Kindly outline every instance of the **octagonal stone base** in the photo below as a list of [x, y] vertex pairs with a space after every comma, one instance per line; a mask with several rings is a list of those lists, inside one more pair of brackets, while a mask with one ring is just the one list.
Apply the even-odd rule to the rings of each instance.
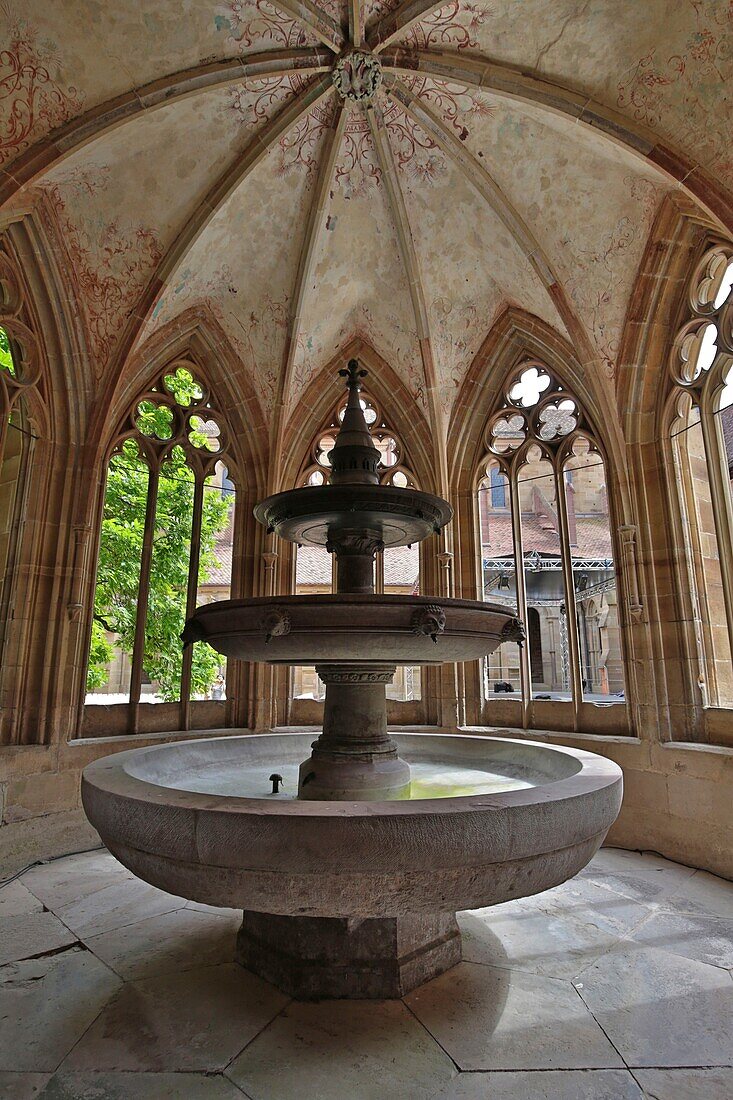
[[399, 998], [461, 961], [461, 938], [455, 915], [446, 913], [363, 919], [286, 916], [246, 911], [237, 939], [236, 962], [299, 1000], [330, 998], [371, 999]]

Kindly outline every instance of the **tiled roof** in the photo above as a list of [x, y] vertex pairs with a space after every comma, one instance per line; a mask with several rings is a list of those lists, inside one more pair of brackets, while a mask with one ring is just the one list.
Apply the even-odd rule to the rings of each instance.
[[[576, 540], [572, 548], [574, 556], [605, 559], [612, 557], [611, 538], [607, 519], [601, 516], [575, 516]], [[483, 554], [487, 557], [500, 557], [511, 556], [513, 551], [511, 515], [507, 512], [487, 512], [482, 527]], [[536, 550], [541, 554], [558, 554], [560, 549], [560, 538], [553, 526], [549, 526], [545, 517], [524, 513], [522, 517], [522, 529], [524, 552]]]
[[[201, 588], [227, 586], [231, 584], [233, 547], [231, 541], [221, 542], [217, 541], [214, 551], [217, 564], [214, 568], [210, 568], [207, 580], [200, 586]], [[229, 536], [227, 532], [227, 541]]]
[[[385, 586], [390, 587], [401, 587], [411, 589], [417, 580], [419, 569], [419, 558], [415, 548], [400, 547], [387, 550], [384, 559]], [[298, 585], [329, 586], [331, 582], [331, 558], [320, 548], [303, 546], [298, 551]]]

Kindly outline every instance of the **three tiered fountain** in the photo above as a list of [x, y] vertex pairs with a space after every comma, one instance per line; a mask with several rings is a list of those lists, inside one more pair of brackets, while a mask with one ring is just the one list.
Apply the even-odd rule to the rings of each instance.
[[184, 643], [203, 640], [231, 658], [315, 667], [326, 688], [323, 731], [312, 745], [305, 734], [263, 734], [180, 742], [125, 752], [89, 765], [82, 780], [85, 811], [111, 851], [139, 877], [186, 898], [245, 910], [235, 952], [239, 962], [297, 997], [397, 997], [460, 961], [461, 950], [455, 910], [484, 906], [547, 889], [578, 872], [594, 854], [621, 807], [621, 772], [614, 763], [581, 750], [494, 737], [420, 733], [389, 735], [385, 692], [398, 666], [473, 660], [492, 652], [503, 640], [523, 641], [522, 623], [498, 605], [474, 601], [374, 594], [374, 560], [379, 549], [418, 543], [440, 531], [453, 517], [449, 503], [431, 494], [379, 483], [379, 455], [365, 422], [360, 395], [363, 372], [354, 359], [344, 371], [349, 399], [331, 457], [330, 483], [282, 492], [260, 503], [254, 513], [270, 532], [301, 545], [325, 546], [336, 557], [336, 594], [222, 601], [199, 608], [185, 627]]

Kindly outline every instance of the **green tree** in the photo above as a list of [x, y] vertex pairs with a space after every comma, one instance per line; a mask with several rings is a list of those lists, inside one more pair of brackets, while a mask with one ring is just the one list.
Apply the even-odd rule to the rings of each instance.
[[15, 368], [11, 351], [9, 339], [6, 331], [0, 326], [0, 370], [7, 370], [11, 375], [15, 376]]
[[[112, 652], [104, 632], [109, 630], [116, 635], [114, 645], [131, 655], [134, 642], [140, 564], [147, 498], [148, 470], [133, 440], [127, 440], [109, 464], [102, 524], [88, 679], [88, 691], [105, 683]], [[143, 667], [150, 679], [159, 683], [159, 694], [166, 700], [178, 699], [182, 661], [181, 632], [184, 626], [194, 487], [194, 476], [180, 447], [175, 447], [161, 469], [157, 499]], [[198, 584], [205, 582], [217, 561], [214, 551], [217, 536], [228, 525], [231, 503], [216, 490], [204, 489]], [[197, 642], [192, 657], [192, 694], [204, 694], [210, 689], [218, 673], [219, 656], [208, 646]], [[170, 409], [147, 402], [139, 411], [137, 423], [142, 433], [164, 439], [170, 435]], [[206, 436], [192, 432], [192, 442], [205, 447]]]

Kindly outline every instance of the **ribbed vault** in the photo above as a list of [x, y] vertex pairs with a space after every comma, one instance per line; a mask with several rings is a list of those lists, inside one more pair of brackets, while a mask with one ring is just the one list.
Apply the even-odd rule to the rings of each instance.
[[[431, 425], [441, 476], [446, 477], [445, 437], [456, 396], [495, 318], [509, 306], [533, 314], [568, 340], [598, 387], [613, 387], [629, 296], [653, 219], [665, 195], [677, 189], [721, 226], [729, 220], [733, 167], [725, 86], [733, 52], [725, 43], [732, 17], [712, 0], [674, 5], [588, 5], [567, 0], [429, 3], [424, 0], [221, 0], [217, 3], [159, 0], [154, 15], [100, 1], [91, 20], [72, 0], [32, 0], [0, 11], [5, 50], [0, 59], [0, 200], [8, 220], [34, 205], [55, 222], [64, 251], [61, 264], [86, 327], [97, 384], [108, 388], [146, 341], [195, 309], [209, 310], [248, 374], [277, 452], [308, 383], [351, 341], [361, 339], [392, 367]], [[356, 47], [363, 51], [380, 84], [368, 100], [343, 96], [332, 80], [334, 66]]]

